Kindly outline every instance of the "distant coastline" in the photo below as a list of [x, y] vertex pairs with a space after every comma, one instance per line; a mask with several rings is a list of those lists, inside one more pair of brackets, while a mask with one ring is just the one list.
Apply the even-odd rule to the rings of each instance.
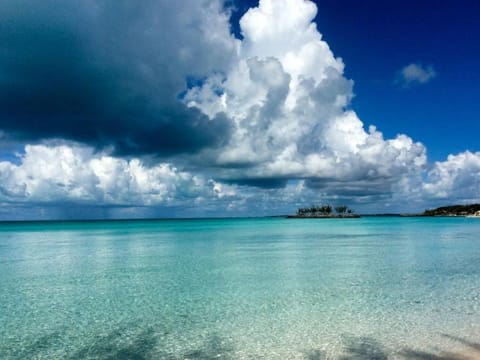
[[444, 206], [433, 209], [428, 209], [421, 213], [411, 213], [389, 214], [381, 214], [361, 215], [364, 216], [388, 216], [411, 217], [480, 217], [480, 204], [468, 204], [466, 205], [454, 205]]
[[322, 206], [313, 206], [309, 208], [298, 208], [296, 215], [286, 215], [281, 217], [292, 219], [327, 219], [371, 217], [476, 217], [480, 217], [480, 204], [468, 204], [466, 205], [454, 205], [444, 206], [433, 209], [428, 209], [420, 213], [389, 213], [367, 214], [354, 214], [352, 210], [345, 206], [334, 208], [338, 212], [333, 214], [333, 209], [330, 205]]
[[63, 224], [101, 223], [106, 222], [144, 222], [167, 221], [193, 221], [217, 219], [225, 219], [274, 218], [301, 219], [350, 219], [376, 217], [469, 217], [480, 218], [480, 204], [469, 204], [467, 205], [456, 205], [444, 206], [433, 209], [428, 209], [422, 212], [416, 213], [376, 213], [358, 214], [348, 207], [344, 206], [333, 208], [328, 205], [299, 209], [296, 214], [287, 214], [256, 216], [238, 216], [230, 217], [226, 216], [204, 217], [163, 217], [141, 218], [83, 218], [73, 219], [69, 218], [47, 219], [12, 219], [0, 220], [0, 225], [20, 225], [37, 224], [39, 225], [52, 223]]
[[480, 204], [469, 204], [467, 205], [453, 205], [440, 207], [433, 209], [426, 210], [421, 214], [418, 215], [422, 216], [458, 217], [474, 216], [472, 217], [480, 217]]

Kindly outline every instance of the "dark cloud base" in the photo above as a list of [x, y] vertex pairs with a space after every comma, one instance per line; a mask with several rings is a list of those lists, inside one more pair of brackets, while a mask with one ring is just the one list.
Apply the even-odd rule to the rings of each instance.
[[[219, 146], [229, 138], [230, 126], [225, 117], [220, 116], [212, 120], [197, 110], [188, 108], [178, 100], [177, 96], [185, 87], [185, 74], [206, 70], [207, 66], [196, 66], [201, 61], [182, 63], [177, 56], [182, 44], [171, 44], [163, 38], [176, 29], [145, 13], [154, 9], [156, 2], [150, 2], [128, 16], [122, 13], [122, 6], [104, 3], [104, 12], [93, 13], [88, 5], [47, 2], [5, 2], [0, 5], [0, 42], [2, 46], [0, 53], [0, 128], [20, 141], [35, 141], [43, 139], [58, 138], [79, 141], [97, 148], [114, 147], [117, 154], [126, 155], [146, 154], [165, 155], [196, 152], [202, 148]], [[177, 41], [201, 41], [202, 37], [189, 31], [187, 40], [179, 33]], [[145, 35], [152, 27], [154, 34]], [[216, 60], [211, 66], [219, 65]]]

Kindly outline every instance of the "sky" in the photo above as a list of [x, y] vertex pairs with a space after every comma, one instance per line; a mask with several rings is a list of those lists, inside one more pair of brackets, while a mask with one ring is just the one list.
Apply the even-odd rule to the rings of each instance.
[[182, 1], [146, 0], [142, 2], [105, 0], [63, 1], [5, 0], [0, 5], [0, 220], [170, 217], [258, 216], [294, 213], [298, 207], [314, 204], [348, 205], [359, 213], [415, 212], [447, 204], [480, 202], [479, 101], [479, 30], [480, 4], [475, 0], [431, 1], [262, 0], [258, 1], [224, 0]]

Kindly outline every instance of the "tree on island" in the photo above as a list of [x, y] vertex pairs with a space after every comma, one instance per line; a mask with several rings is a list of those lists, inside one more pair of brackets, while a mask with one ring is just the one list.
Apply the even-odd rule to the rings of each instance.
[[321, 210], [320, 208], [322, 214], [327, 215], [331, 214], [332, 212], [332, 207], [329, 205], [325, 205], [321, 207]]
[[348, 208], [347, 206], [343, 205], [341, 206], [339, 206], [335, 207], [335, 211], [339, 214], [345, 214], [347, 212]]
[[335, 207], [335, 211], [340, 215], [348, 214], [352, 214], [353, 212], [354, 211], [347, 206], [345, 205], [341, 205], [343, 206], [339, 206]]

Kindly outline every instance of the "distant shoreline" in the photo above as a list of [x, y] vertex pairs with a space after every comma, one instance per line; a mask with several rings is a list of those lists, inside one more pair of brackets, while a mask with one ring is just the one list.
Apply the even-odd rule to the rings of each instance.
[[64, 219], [60, 218], [56, 219], [10, 219], [0, 220], [0, 225], [9, 225], [22, 224], [20, 225], [33, 224], [64, 223], [74, 224], [89, 223], [116, 222], [144, 222], [167, 221], [191, 221], [212, 220], [249, 219], [275, 218], [292, 219], [349, 219], [375, 217], [420, 217], [427, 218], [431, 217], [440, 218], [480, 218], [480, 215], [476, 215], [480, 210], [480, 204], [472, 204], [470, 205], [456, 205], [443, 207], [431, 210], [427, 210], [421, 213], [394, 213], [360, 214], [333, 214], [297, 215], [299, 214], [291, 215], [285, 214], [257, 216], [234, 216], [230, 217], [226, 216], [196, 217], [162, 217], [140, 218], [92, 218]]

